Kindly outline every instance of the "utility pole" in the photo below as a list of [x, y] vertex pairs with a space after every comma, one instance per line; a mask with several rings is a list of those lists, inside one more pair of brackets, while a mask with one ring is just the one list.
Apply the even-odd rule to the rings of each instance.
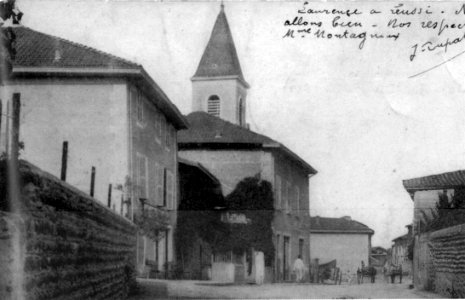
[[[10, 21], [14, 24], [19, 24], [23, 14], [16, 9], [15, 4], [15, 0], [3, 0], [0, 4], [0, 85], [5, 85], [11, 76], [13, 67], [13, 63], [16, 54], [15, 43], [16, 36], [12, 28], [5, 26], [5, 22]], [[14, 93], [12, 101], [12, 115], [10, 116], [7, 105], [7, 128], [10, 118], [12, 119], [11, 134], [7, 131], [5, 141], [8, 141], [11, 135], [11, 152], [8, 158], [8, 170], [9, 174], [8, 179], [8, 210], [13, 211], [18, 211], [20, 206], [19, 203], [20, 192], [19, 183], [18, 158], [20, 145], [19, 144], [20, 110], [21, 108], [20, 93]], [[8, 145], [6, 149], [8, 152]]]
[[62, 154], [61, 173], [61, 177], [59, 178], [63, 181], [66, 181], [67, 168], [68, 152], [68, 141], [64, 141], [63, 143]]

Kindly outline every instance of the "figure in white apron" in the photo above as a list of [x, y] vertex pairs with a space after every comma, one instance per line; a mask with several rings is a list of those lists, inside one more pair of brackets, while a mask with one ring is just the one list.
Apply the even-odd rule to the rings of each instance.
[[296, 275], [296, 282], [302, 282], [305, 272], [305, 266], [303, 260], [301, 259], [301, 255], [298, 255], [297, 259], [294, 262], [293, 267], [293, 271]]

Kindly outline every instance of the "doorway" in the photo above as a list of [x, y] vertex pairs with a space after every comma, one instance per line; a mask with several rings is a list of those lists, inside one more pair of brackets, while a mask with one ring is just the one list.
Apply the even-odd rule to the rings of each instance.
[[290, 239], [288, 236], [284, 236], [283, 239], [283, 279], [285, 280], [289, 280], [289, 255]]

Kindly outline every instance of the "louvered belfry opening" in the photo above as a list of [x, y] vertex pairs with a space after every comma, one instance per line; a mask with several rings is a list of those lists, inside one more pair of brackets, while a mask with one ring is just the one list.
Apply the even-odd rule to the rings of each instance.
[[220, 117], [220, 99], [217, 95], [213, 95], [208, 98], [208, 105], [207, 109], [208, 113], [214, 116], [219, 117]]

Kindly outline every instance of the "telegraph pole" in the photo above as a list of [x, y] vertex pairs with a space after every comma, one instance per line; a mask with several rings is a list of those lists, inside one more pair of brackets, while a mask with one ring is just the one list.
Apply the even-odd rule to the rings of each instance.
[[[4, 86], [12, 75], [13, 63], [16, 54], [15, 43], [16, 36], [13, 30], [10, 26], [5, 26], [5, 22], [11, 21], [14, 24], [19, 24], [23, 14], [17, 10], [15, 6], [15, 0], [4, 0], [0, 2], [0, 85]], [[19, 197], [20, 197], [18, 164], [19, 144], [20, 108], [20, 94], [16, 92], [13, 96], [13, 116], [7, 115], [5, 119], [9, 123], [12, 118], [12, 133], [6, 132], [6, 142], [12, 137], [10, 157], [7, 158], [8, 162], [8, 200], [7, 209], [11, 211], [19, 211]], [[8, 147], [5, 147], [8, 154]]]

